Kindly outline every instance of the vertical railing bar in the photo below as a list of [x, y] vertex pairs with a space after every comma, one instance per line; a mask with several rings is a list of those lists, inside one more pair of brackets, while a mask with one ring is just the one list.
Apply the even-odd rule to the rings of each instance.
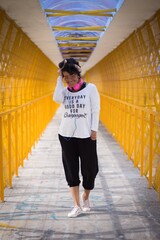
[[129, 107], [129, 118], [128, 122], [129, 126], [128, 135], [129, 135], [128, 142], [128, 160], [130, 160], [131, 156], [131, 107]]
[[19, 163], [18, 158], [18, 111], [16, 111], [15, 114], [15, 152], [16, 150], [15, 155], [15, 175], [18, 176], [18, 161]]
[[25, 110], [26, 112], [26, 158], [28, 161], [28, 153], [29, 155], [28, 151], [29, 147], [28, 149], [29, 142], [28, 144], [28, 123], [29, 125], [28, 120], [29, 122], [28, 115], [28, 107], [27, 105]]
[[124, 132], [124, 153], [126, 153], [126, 126], [127, 112], [127, 108], [125, 104], [124, 109], [124, 128], [123, 126]]
[[12, 165], [11, 167], [12, 153], [11, 155], [12, 150], [11, 135], [11, 114], [8, 114], [8, 187], [11, 188], [12, 188]]
[[137, 110], [135, 107], [135, 116], [134, 131], [134, 167], [138, 166], [137, 165], [137, 158], [136, 160], [137, 154], [137, 137], [136, 139], [137, 135]]
[[3, 139], [3, 135], [2, 124], [3, 120], [1, 116], [0, 117], [0, 201], [3, 202], [4, 200], [4, 189], [3, 174], [3, 159], [4, 161], [3, 156], [3, 145], [2, 143]]
[[141, 114], [141, 153], [140, 168], [140, 175], [143, 176], [144, 172], [144, 112], [142, 109]]
[[24, 111], [22, 106], [21, 111], [21, 165], [23, 168], [24, 164], [24, 149], [23, 151], [24, 145], [24, 141], [23, 143], [24, 139], [24, 127], [23, 126], [24, 122], [23, 113]]
[[150, 129], [149, 144], [149, 188], [152, 188], [152, 171], [153, 155], [153, 114], [150, 114]]

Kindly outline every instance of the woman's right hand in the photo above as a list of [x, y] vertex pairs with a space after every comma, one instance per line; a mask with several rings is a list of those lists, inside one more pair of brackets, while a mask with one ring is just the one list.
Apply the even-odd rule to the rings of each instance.
[[58, 69], [58, 73], [60, 77], [61, 76], [62, 78], [62, 73], [61, 69]]

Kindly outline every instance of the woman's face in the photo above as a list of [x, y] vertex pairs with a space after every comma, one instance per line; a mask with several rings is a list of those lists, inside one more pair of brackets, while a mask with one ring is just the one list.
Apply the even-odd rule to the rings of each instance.
[[76, 74], [72, 74], [72, 75], [67, 72], [64, 71], [63, 73], [63, 77], [65, 81], [68, 85], [70, 87], [74, 87], [79, 81], [79, 76]]

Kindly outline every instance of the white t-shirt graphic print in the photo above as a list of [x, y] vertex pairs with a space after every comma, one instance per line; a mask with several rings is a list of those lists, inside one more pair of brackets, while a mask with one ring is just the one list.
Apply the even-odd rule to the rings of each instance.
[[59, 130], [59, 134], [63, 136], [68, 137], [85, 138], [90, 137], [91, 133], [91, 130], [97, 131], [98, 129], [99, 118], [100, 104], [99, 94], [95, 85], [90, 83], [86, 85], [86, 87], [81, 90], [77, 92], [72, 92], [70, 91], [66, 88], [64, 88], [61, 77], [59, 77], [57, 83], [53, 97], [53, 99], [57, 102], [62, 103], [63, 107], [63, 111], [62, 118]]

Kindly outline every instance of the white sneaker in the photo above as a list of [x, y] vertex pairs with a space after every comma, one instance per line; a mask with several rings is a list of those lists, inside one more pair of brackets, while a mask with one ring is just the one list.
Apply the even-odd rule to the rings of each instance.
[[78, 206], [74, 206], [74, 208], [70, 211], [72, 212], [68, 213], [68, 217], [72, 218], [76, 217], [82, 213], [82, 209]]
[[81, 197], [82, 199], [82, 210], [85, 212], [89, 212], [91, 210], [90, 205], [89, 199], [85, 200], [83, 198], [83, 193]]

